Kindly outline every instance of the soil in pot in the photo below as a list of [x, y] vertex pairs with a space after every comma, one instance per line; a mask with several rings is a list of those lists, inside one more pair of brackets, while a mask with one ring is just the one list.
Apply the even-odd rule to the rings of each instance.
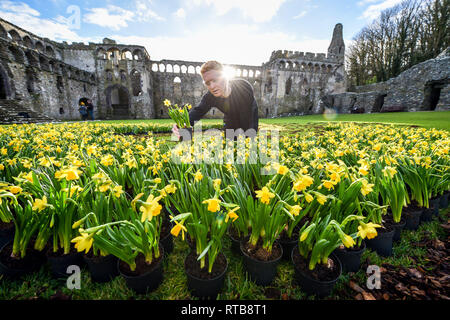
[[117, 257], [112, 255], [102, 256], [94, 256], [92, 250], [86, 255], [84, 256], [84, 260], [88, 266], [91, 276], [92, 281], [101, 283], [110, 281], [114, 278], [119, 275], [117, 268]]
[[378, 234], [375, 238], [371, 239], [365, 239], [366, 245], [369, 248], [375, 251], [380, 255], [385, 256], [390, 256], [392, 253], [393, 237], [395, 232], [393, 227], [386, 222], [385, 221], [382, 227], [376, 229]]
[[13, 245], [12, 241], [11, 241], [5, 245], [4, 245], [0, 252], [0, 273], [6, 277], [11, 278], [17, 278], [23, 275], [33, 272], [38, 271], [45, 262], [45, 255], [41, 252], [37, 251], [33, 249], [28, 249], [24, 258], [20, 259], [11, 257]]
[[364, 239], [361, 243], [361, 246], [355, 246], [350, 248], [346, 248], [342, 245], [333, 252], [339, 259], [341, 261], [343, 270], [350, 272], [357, 272], [360, 268], [360, 264], [361, 256], [366, 247]]
[[164, 250], [162, 246], [160, 248], [160, 255], [158, 258], [154, 258], [151, 264], [147, 264], [143, 255], [140, 252], [135, 259], [136, 267], [134, 271], [131, 270], [126, 262], [119, 260], [117, 264], [119, 272], [125, 280], [128, 287], [141, 295], [154, 290], [160, 285], [163, 280], [163, 263]]
[[408, 230], [417, 230], [418, 227], [420, 223], [420, 219], [422, 214], [423, 208], [424, 207], [419, 207], [415, 201], [411, 203], [408, 206], [403, 208], [402, 216], [403, 215], [404, 215], [406, 222], [405, 229]]
[[297, 282], [301, 287], [303, 291], [309, 294], [314, 294], [320, 297], [325, 297], [330, 295], [336, 282], [339, 278], [342, 272], [342, 268], [341, 263], [337, 257], [333, 254], [329, 256], [327, 265], [321, 264], [317, 264], [313, 270], [309, 270], [309, 261], [300, 255], [297, 247], [295, 247], [292, 252], [292, 261], [294, 265], [295, 273], [295, 278]]
[[263, 249], [261, 239], [256, 246], [251, 245], [246, 239], [241, 244], [240, 248], [242, 253], [244, 266], [251, 278], [256, 284], [265, 286], [270, 284], [275, 277], [277, 272], [277, 266], [282, 257], [283, 251], [281, 246], [277, 241], [273, 245], [272, 252], [270, 253]]
[[57, 278], [63, 278], [68, 276], [67, 269], [70, 265], [76, 265], [80, 267], [84, 267], [83, 252], [79, 252], [72, 246], [70, 250], [69, 254], [64, 254], [64, 249], [60, 248], [55, 252], [53, 252], [53, 248], [49, 247], [46, 252], [47, 260], [50, 266], [52, 277]]
[[185, 260], [185, 270], [188, 281], [188, 288], [194, 296], [202, 298], [209, 298], [214, 299], [220, 291], [222, 289], [228, 265], [226, 257], [222, 252], [218, 254], [214, 263], [211, 273], [208, 272], [208, 258], [206, 255], [205, 266], [202, 270], [200, 267], [200, 261], [197, 261], [197, 254], [192, 250], [187, 256]]
[[248, 241], [244, 241], [242, 244], [244, 251], [245, 254], [259, 261], [272, 261], [277, 259], [281, 256], [282, 252], [282, 250], [281, 246], [276, 243], [274, 243], [271, 253], [267, 252], [266, 250], [262, 248], [262, 242], [260, 239], [255, 247], [250, 243]]

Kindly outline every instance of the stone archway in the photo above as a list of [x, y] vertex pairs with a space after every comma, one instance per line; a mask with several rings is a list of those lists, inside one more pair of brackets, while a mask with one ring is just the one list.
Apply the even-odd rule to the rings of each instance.
[[424, 90], [424, 99], [422, 105], [423, 110], [431, 110], [431, 111], [435, 110], [439, 102], [441, 94], [441, 89], [442, 89], [446, 86], [446, 82], [447, 81], [444, 80], [440, 81], [432, 81], [426, 84]]
[[106, 104], [108, 108], [111, 112], [113, 119], [127, 119], [130, 117], [130, 113], [131, 99], [130, 94], [127, 88], [118, 84], [116, 84], [109, 87], [105, 90]]
[[6, 71], [5, 70], [1, 64], [0, 67], [0, 99], [6, 99], [10, 98], [11, 94], [11, 92], [9, 84], [9, 78]]

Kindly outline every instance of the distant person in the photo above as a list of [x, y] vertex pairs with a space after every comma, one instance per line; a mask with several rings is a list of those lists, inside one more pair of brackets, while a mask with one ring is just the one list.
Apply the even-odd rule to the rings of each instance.
[[[245, 132], [249, 129], [253, 129], [248, 132], [253, 131], [247, 136], [254, 136], [258, 130], [258, 108], [256, 100], [254, 96], [252, 85], [247, 81], [243, 79], [227, 79], [223, 72], [223, 65], [216, 61], [208, 61], [202, 65], [200, 70], [203, 81], [208, 91], [202, 98], [200, 103], [195, 107], [190, 110], [189, 115], [190, 124], [194, 127], [195, 122], [201, 119], [211, 108], [215, 107], [224, 113], [224, 129], [241, 129]], [[171, 130], [179, 139], [181, 135], [179, 129], [175, 124]]]
[[94, 119], [94, 107], [92, 103], [92, 101], [93, 100], [89, 99], [87, 101], [87, 110], [89, 117], [93, 122]]
[[88, 116], [88, 114], [87, 107], [86, 107], [84, 102], [81, 102], [78, 110], [80, 114], [83, 121], [87, 120]]

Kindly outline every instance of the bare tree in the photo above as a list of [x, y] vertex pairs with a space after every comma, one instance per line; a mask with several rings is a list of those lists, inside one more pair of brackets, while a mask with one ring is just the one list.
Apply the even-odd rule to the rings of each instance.
[[384, 81], [396, 76], [418, 63], [435, 57], [450, 45], [449, 37], [450, 7], [450, 0], [406, 0], [396, 6], [385, 10], [369, 25], [363, 28], [354, 38], [354, 42], [349, 48], [347, 56], [348, 77], [352, 85], [362, 85], [370, 83]]

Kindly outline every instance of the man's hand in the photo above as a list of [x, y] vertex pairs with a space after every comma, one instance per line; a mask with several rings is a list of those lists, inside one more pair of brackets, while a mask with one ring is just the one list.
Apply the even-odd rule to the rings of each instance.
[[180, 139], [180, 135], [179, 130], [176, 124], [174, 124], [172, 128], [172, 131], [175, 136], [179, 139]]

